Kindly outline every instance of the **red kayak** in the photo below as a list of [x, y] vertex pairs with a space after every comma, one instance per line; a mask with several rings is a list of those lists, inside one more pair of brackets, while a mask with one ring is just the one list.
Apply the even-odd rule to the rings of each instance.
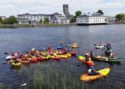
[[76, 52], [73, 51], [69, 53], [73, 56], [76, 56]]

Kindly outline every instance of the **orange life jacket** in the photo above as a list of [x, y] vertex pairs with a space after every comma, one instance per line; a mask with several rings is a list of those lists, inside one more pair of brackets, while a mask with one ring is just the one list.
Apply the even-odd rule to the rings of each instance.
[[86, 62], [88, 66], [94, 66], [94, 62], [91, 60]]

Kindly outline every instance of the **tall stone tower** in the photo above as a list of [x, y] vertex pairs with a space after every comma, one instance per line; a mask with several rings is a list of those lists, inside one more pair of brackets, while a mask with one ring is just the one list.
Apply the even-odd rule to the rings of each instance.
[[68, 4], [63, 4], [63, 12], [67, 19], [69, 18], [69, 8]]

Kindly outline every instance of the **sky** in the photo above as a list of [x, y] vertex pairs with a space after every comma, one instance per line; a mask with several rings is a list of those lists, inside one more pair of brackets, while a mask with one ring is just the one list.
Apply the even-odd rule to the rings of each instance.
[[63, 10], [62, 5], [65, 4], [69, 4], [69, 10], [70, 14], [73, 14], [74, 16], [75, 11], [79, 10], [83, 12], [84, 13], [86, 13], [91, 12], [91, 13], [95, 12], [99, 9], [101, 9], [104, 13], [105, 15], [114, 16], [119, 13], [125, 13], [125, 0], [1, 0], [0, 3], [0, 16], [8, 16], [6, 17], [13, 15], [22, 14], [26, 13], [37, 14], [51, 14], [55, 12], [63, 13]]

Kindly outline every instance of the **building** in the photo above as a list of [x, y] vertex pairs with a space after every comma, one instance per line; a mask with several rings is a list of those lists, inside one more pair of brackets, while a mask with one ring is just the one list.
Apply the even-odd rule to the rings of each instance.
[[60, 14], [56, 12], [57, 13], [51, 14], [31, 14], [27, 13], [25, 14], [21, 14], [17, 15], [17, 20], [19, 24], [37, 24], [41, 21], [40, 20], [44, 21], [45, 18], [48, 18], [49, 19], [49, 23], [54, 24], [68, 24], [69, 22], [66, 17], [61, 14]]
[[69, 8], [68, 4], [64, 4], [63, 7], [63, 12], [66, 18], [69, 19], [70, 15], [69, 12]]
[[25, 14], [21, 14], [17, 15], [17, 19], [19, 23], [20, 24], [24, 24], [28, 22], [32, 24], [37, 24], [41, 21], [40, 20], [44, 21], [45, 18], [48, 18], [50, 21], [51, 15], [52, 14], [31, 14], [27, 13]]
[[116, 23], [116, 18], [113, 16], [107, 16], [108, 23], [111, 24]]
[[99, 13], [92, 13], [94, 14], [87, 13], [89, 14], [84, 14], [76, 18], [76, 23], [79, 25], [94, 25], [103, 24], [107, 24], [108, 23], [107, 18], [107, 17]]
[[60, 14], [56, 12], [57, 13], [52, 14], [51, 17], [51, 23], [56, 24], [68, 24], [69, 23], [69, 19], [68, 21], [67, 18], [61, 14]]
[[2, 21], [3, 20], [7, 18], [4, 16], [0, 16], [1, 19], [2, 17]]
[[21, 24], [29, 24], [30, 23], [28, 18], [17, 18], [18, 23]]

